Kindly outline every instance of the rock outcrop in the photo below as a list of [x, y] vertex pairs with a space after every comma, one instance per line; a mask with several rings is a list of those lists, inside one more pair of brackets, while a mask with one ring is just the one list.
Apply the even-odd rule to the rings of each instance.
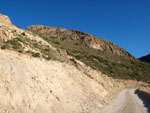
[[31, 26], [27, 27], [27, 30], [32, 31], [30, 32], [36, 33], [43, 36], [49, 36], [47, 37], [57, 38], [64, 41], [67, 41], [78, 44], [78, 43], [83, 44], [89, 47], [97, 49], [104, 51], [110, 52], [111, 53], [116, 54], [120, 56], [124, 56], [133, 57], [133, 56], [122, 48], [121, 48], [115, 44], [104, 39], [100, 38], [97, 37], [80, 31], [76, 30], [70, 30], [62, 28], [51, 27], [40, 25], [34, 25], [36, 26]]
[[7, 24], [8, 25], [12, 25], [12, 24], [8, 16], [7, 16], [0, 14], [0, 23]]

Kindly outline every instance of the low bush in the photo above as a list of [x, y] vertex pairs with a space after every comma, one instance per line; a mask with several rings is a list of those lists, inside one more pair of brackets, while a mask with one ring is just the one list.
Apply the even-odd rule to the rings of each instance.
[[3, 46], [2, 44], [1, 49], [8, 49], [10, 47], [6, 44], [4, 45]]
[[5, 43], [12, 46], [13, 49], [21, 49], [22, 47], [22, 46], [17, 39], [13, 39], [11, 40], [7, 40]]
[[38, 53], [34, 53], [33, 51], [32, 56], [35, 57], [40, 57], [40, 53], [36, 52]]

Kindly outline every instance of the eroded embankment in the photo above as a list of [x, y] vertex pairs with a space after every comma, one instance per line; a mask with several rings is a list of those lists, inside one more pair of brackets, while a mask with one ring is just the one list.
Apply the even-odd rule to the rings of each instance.
[[108, 99], [108, 95], [112, 96], [116, 90], [121, 87], [121, 83], [116, 82], [115, 80], [106, 76], [99, 72], [88, 67], [81, 63], [78, 68], [68, 63], [49, 60], [51, 61], [42, 60], [44, 59], [33, 58], [29, 56], [10, 51], [4, 51], [0, 50], [0, 112], [5, 113], [6, 110], [9, 113], [99, 113], [99, 111], [103, 106], [103, 105]]

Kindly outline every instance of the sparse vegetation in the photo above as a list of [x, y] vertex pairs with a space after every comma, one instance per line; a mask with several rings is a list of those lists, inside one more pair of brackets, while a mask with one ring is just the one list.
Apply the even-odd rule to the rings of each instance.
[[[150, 82], [150, 64], [146, 63], [144, 63], [136, 59], [127, 57], [124, 57], [116, 55], [106, 52], [91, 48], [88, 47], [81, 44], [77, 44], [73, 42], [70, 42], [59, 40], [59, 38], [45, 37], [47, 36], [41, 36], [42, 38], [54, 46], [61, 49], [65, 49], [69, 55], [73, 56], [77, 59], [83, 62], [89, 66], [97, 70], [99, 70], [108, 75], [115, 78], [128, 79], [133, 79], [148, 82]], [[56, 42], [59, 42], [59, 44], [54, 43]]]
[[[19, 38], [15, 38], [13, 39], [1, 42], [2, 44], [1, 49], [13, 49], [18, 50], [18, 51], [23, 49], [22, 45], [21, 44], [21, 40], [20, 42]], [[23, 40], [22, 39], [22, 41], [23, 41]]]
[[22, 46], [17, 39], [13, 39], [11, 40], [7, 40], [5, 43], [9, 45], [14, 49], [21, 49], [22, 47]]
[[[84, 45], [84, 44], [71, 41], [66, 41], [62, 39], [59, 37], [48, 36], [44, 36], [40, 35], [43, 39], [52, 45], [60, 50], [64, 50], [66, 51], [68, 55], [72, 56], [79, 60], [83, 62], [87, 65], [94, 69], [99, 70], [111, 77], [125, 79], [134, 79], [147, 82], [150, 82], [150, 64], [148, 63], [144, 63], [136, 59], [128, 57], [123, 57], [107, 52], [96, 49], [94, 49]], [[62, 57], [57, 54], [52, 50], [50, 48], [48, 45], [44, 45], [41, 41], [39, 42], [36, 40], [32, 40], [28, 38], [27, 38], [25, 33], [21, 33], [21, 34], [10, 40], [5, 41], [1, 40], [0, 45], [1, 49], [11, 49], [15, 50], [19, 52], [26, 53], [34, 57], [42, 57], [47, 60], [51, 60], [50, 59], [62, 61], [64, 60]], [[24, 51], [24, 47], [27, 47], [25, 46], [29, 47], [29, 51]]]
[[37, 53], [32, 52], [32, 56], [35, 57], [40, 57], [40, 53], [37, 52]]
[[2, 44], [1, 49], [5, 49], [9, 48], [8, 45], [9, 44], [4, 44], [6, 45], [3, 45]]
[[[51, 52], [50, 47], [46, 45], [42, 44], [41, 40], [40, 42], [39, 42], [35, 40], [32, 40], [26, 37], [25, 33], [24, 32], [14, 38], [6, 41], [1, 41], [0, 44], [1, 49], [9, 49], [17, 51], [21, 53], [24, 53], [22, 52], [29, 54], [34, 57], [42, 57], [47, 60], [54, 59], [55, 59], [54, 55], [50, 54]], [[31, 48], [31, 50], [25, 51], [24, 50], [24, 46], [27, 46]], [[35, 51], [39, 51], [37, 52], [33, 52], [32, 49]]]

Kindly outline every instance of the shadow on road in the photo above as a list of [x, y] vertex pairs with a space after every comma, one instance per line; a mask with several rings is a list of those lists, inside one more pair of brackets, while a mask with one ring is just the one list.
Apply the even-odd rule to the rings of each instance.
[[150, 113], [150, 95], [147, 93], [143, 91], [141, 91], [138, 89], [136, 89], [135, 92], [135, 94], [137, 94], [139, 98], [143, 101], [144, 107], [148, 108], [147, 109], [147, 112]]

